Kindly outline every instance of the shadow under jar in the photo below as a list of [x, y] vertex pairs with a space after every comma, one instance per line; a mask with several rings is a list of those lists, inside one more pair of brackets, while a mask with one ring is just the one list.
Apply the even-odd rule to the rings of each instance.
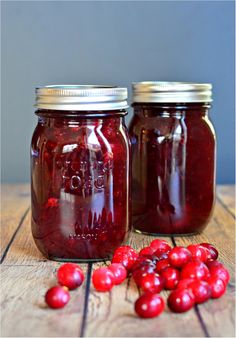
[[127, 113], [127, 88], [92, 86], [47, 86], [36, 89], [36, 101], [38, 124], [32, 137], [31, 154], [31, 186], [32, 208], [32, 233], [37, 247], [47, 258], [61, 261], [100, 260], [109, 258], [113, 252], [127, 237], [130, 225], [129, 214], [129, 203], [130, 185], [129, 172], [130, 144], [127, 129], [124, 123], [124, 117]]
[[135, 230], [139, 232], [155, 235], [178, 235], [193, 234], [204, 229], [210, 218], [213, 210], [215, 195], [215, 134], [213, 126], [208, 116], [212, 94], [210, 84], [198, 84], [171, 82], [142, 82], [133, 84], [133, 104], [134, 114], [129, 127], [132, 146], [132, 223]]

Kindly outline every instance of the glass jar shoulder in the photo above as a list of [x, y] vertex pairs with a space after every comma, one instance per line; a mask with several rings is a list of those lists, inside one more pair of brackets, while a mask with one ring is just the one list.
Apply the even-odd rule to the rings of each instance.
[[188, 131], [189, 134], [193, 133], [194, 134], [198, 132], [203, 133], [207, 136], [211, 137], [215, 139], [215, 132], [214, 127], [208, 115], [208, 110], [173, 110], [175, 109], [167, 110], [155, 110], [150, 108], [148, 109], [140, 109], [133, 111], [135, 112], [130, 122], [129, 129], [131, 136], [147, 134], [174, 134], [177, 130], [178, 134], [182, 129], [182, 132]]
[[129, 148], [129, 141], [127, 129], [120, 118], [116, 118], [114, 119], [102, 119], [82, 121], [76, 121], [68, 120], [60, 121], [56, 119], [39, 119], [39, 120], [32, 137], [31, 147], [32, 151], [36, 153], [40, 151], [43, 152], [57, 153], [65, 154], [77, 151], [84, 152], [90, 152], [90, 156], [94, 151], [95, 153], [114, 152], [119, 148], [121, 152], [126, 154]]

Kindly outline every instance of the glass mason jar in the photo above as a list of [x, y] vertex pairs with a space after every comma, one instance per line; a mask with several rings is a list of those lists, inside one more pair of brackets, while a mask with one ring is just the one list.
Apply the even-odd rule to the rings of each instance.
[[55, 260], [100, 260], [110, 257], [115, 249], [125, 240], [129, 231], [130, 222], [129, 217], [130, 183], [129, 172], [130, 150], [130, 143], [127, 129], [124, 123], [124, 117], [127, 113], [127, 88], [92, 86], [47, 86], [36, 89], [36, 103], [38, 123], [32, 138], [31, 153], [31, 185], [32, 207], [32, 233], [37, 247], [47, 258]]
[[157, 235], [174, 234], [178, 235], [185, 234], [192, 234], [203, 230], [210, 218], [213, 210], [215, 195], [215, 134], [213, 126], [208, 116], [212, 94], [210, 84], [198, 84], [171, 82], [142, 82], [133, 84], [133, 103], [134, 115], [129, 128], [132, 146], [132, 221], [134, 229], [139, 232]]

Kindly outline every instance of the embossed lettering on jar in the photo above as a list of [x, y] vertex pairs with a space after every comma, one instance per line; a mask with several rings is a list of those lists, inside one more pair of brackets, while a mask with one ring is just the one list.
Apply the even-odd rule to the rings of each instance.
[[207, 224], [212, 214], [215, 192], [215, 133], [209, 117], [210, 102], [212, 101], [211, 84], [201, 84], [162, 82], [142, 82], [133, 84], [133, 101], [134, 115], [129, 128], [132, 146], [132, 204], [133, 226], [137, 231], [154, 234], [191, 234], [202, 230]]
[[49, 86], [36, 89], [38, 124], [32, 137], [31, 156], [32, 200], [32, 231], [35, 242], [40, 251], [48, 258], [59, 260], [94, 260], [108, 258], [119, 245], [126, 239], [129, 229], [129, 158], [130, 146], [127, 130], [124, 123], [124, 117], [127, 113], [127, 90], [123, 88], [95, 86]]

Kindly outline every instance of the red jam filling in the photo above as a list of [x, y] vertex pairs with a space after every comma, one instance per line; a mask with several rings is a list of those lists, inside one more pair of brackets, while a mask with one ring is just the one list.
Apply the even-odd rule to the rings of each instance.
[[39, 121], [32, 139], [31, 155], [32, 177], [32, 231], [35, 242], [40, 251], [48, 258], [61, 260], [72, 259], [103, 259], [109, 257], [113, 252], [124, 240], [129, 230], [129, 143], [127, 130], [121, 116], [86, 119], [75, 117], [53, 117], [56, 112], [50, 111], [38, 111]]
[[201, 231], [206, 225], [211, 215], [214, 202], [215, 182], [215, 137], [212, 125], [208, 118], [208, 107], [201, 104], [188, 104], [181, 108], [173, 105], [139, 104], [134, 104], [134, 115], [129, 129], [131, 138], [132, 148], [132, 203], [133, 225], [136, 230], [147, 233], [158, 234], [186, 234]]

